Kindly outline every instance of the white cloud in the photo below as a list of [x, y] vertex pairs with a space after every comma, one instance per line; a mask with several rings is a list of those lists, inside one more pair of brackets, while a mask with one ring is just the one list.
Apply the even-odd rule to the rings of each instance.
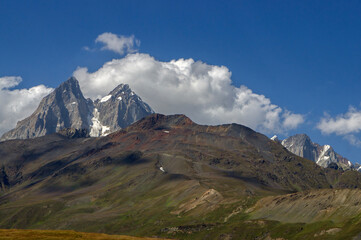
[[356, 146], [357, 147], [361, 147], [361, 140], [359, 140], [355, 135], [349, 134], [351, 135], [347, 135], [343, 137], [346, 140], [352, 145]]
[[352, 145], [359, 147], [361, 147], [361, 141], [358, 137], [354, 136], [361, 131], [361, 110], [357, 110], [355, 107], [350, 106], [348, 110], [345, 114], [341, 114], [333, 118], [329, 115], [325, 113], [325, 117], [321, 118], [320, 122], [318, 123], [317, 128], [324, 134], [335, 134], [341, 136], [346, 140]]
[[299, 114], [295, 114], [288, 111], [285, 111], [283, 115], [284, 119], [285, 119], [283, 123], [284, 127], [288, 129], [292, 129], [296, 128], [296, 127], [304, 122], [304, 116]]
[[115, 59], [104, 64], [102, 68], [90, 74], [87, 68], [78, 68], [73, 74], [78, 80], [85, 96], [95, 99], [106, 95], [120, 83], [127, 83], [146, 102], [157, 112], [167, 114], [184, 113], [197, 123], [205, 124], [240, 123], [261, 131], [273, 133], [282, 133], [290, 129], [296, 128], [304, 120], [302, 115], [283, 110], [279, 106], [272, 104], [270, 100], [264, 96], [254, 93], [247, 86], [233, 87], [231, 77], [231, 73], [226, 66], [215, 66], [191, 59], [180, 59], [167, 62], [161, 62], [146, 54], [129, 54], [121, 59]]
[[0, 78], [0, 90], [11, 88], [17, 86], [22, 80], [22, 78], [18, 76], [5, 76]]
[[349, 134], [356, 133], [360, 132], [361, 128], [361, 110], [357, 110], [357, 109], [353, 107], [349, 107], [349, 109], [347, 113], [339, 115], [334, 118], [331, 117], [327, 115], [323, 118], [321, 120], [318, 124], [317, 127], [323, 134], [329, 134], [334, 133], [338, 135], [344, 135]]
[[18, 85], [22, 81], [21, 77], [8, 76], [0, 78], [0, 109], [1, 107], [0, 116], [0, 135], [9, 130], [15, 127], [17, 121], [21, 120], [31, 115], [36, 108], [43, 97], [51, 92], [53, 89], [45, 87], [44, 85], [35, 86], [29, 89], [9, 89]]
[[[101, 34], [96, 38], [95, 42], [104, 44], [104, 46], [100, 49], [104, 50], [108, 50], [113, 51], [122, 55], [125, 53], [133, 53], [137, 51], [134, 47], [139, 47], [140, 43], [140, 41], [136, 39], [135, 39], [134, 35], [129, 36], [129, 37], [121, 35], [117, 35], [112, 33], [107, 32], [102, 34]], [[85, 47], [85, 50], [90, 50], [89, 47]]]

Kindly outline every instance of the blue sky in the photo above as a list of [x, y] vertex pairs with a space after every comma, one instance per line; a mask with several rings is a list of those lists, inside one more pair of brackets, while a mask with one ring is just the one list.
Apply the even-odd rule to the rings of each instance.
[[[296, 133], [307, 133], [314, 142], [332, 145], [337, 152], [353, 161], [361, 161], [361, 146], [360, 142], [361, 116], [360, 96], [361, 84], [361, 3], [357, 1], [168, 1], [21, 1], [14, 0], [9, 1], [0, 0], [0, 77], [11, 76], [20, 76], [22, 80], [14, 89], [28, 89], [41, 84], [54, 88], [73, 74], [78, 67], [87, 67], [87, 80], [106, 63], [114, 59], [122, 59], [126, 57], [113, 51], [101, 51], [105, 43], [95, 41], [99, 35], [107, 32], [128, 37], [132, 35], [141, 42], [139, 47], [133, 46], [138, 52], [164, 63], [183, 58], [202, 62], [211, 66], [225, 66], [231, 73], [232, 85], [238, 88], [243, 84], [255, 94], [263, 95], [282, 110], [302, 115], [304, 122], [278, 133], [283, 138]], [[274, 135], [270, 129], [256, 128], [269, 136]], [[0, 98], [3, 106], [9, 97]], [[321, 118], [325, 118], [325, 124], [319, 125]], [[10, 116], [0, 116], [0, 125], [2, 119]], [[47, 89], [42, 89], [40, 93], [45, 94]], [[147, 58], [141, 58], [145, 61], [152, 62]], [[234, 119], [224, 119], [225, 123]]]

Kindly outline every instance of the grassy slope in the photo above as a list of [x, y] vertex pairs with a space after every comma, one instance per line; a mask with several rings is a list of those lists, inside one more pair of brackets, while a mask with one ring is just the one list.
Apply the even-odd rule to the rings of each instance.
[[[357, 213], [346, 218], [339, 224], [324, 218], [317, 222], [301, 223], [282, 223], [274, 219], [252, 219], [247, 210], [261, 198], [272, 195], [280, 195], [306, 189], [328, 188], [330, 185], [342, 187], [358, 187], [361, 183], [358, 172], [351, 174], [333, 170], [325, 171], [312, 162], [290, 154], [281, 146], [249, 130], [232, 125], [217, 127], [198, 127], [186, 129], [161, 126], [170, 131], [166, 134], [162, 128], [142, 131], [138, 129], [120, 132], [101, 139], [82, 139], [67, 141], [56, 139], [49, 144], [47, 138], [24, 141], [16, 141], [0, 144], [1, 161], [14, 184], [0, 194], [0, 228], [52, 229], [73, 229], [86, 232], [101, 232], [139, 236], [158, 236], [181, 239], [246, 239], [284, 237], [288, 239], [306, 239], [342, 236], [356, 236], [360, 227]], [[221, 196], [214, 196], [198, 202], [210, 188], [214, 190]], [[323, 231], [340, 227], [344, 231], [331, 235]], [[166, 174], [159, 170], [160, 165], [164, 167]], [[21, 176], [16, 171], [17, 167], [21, 169]], [[193, 209], [189, 207], [199, 202]], [[245, 140], [239, 137], [240, 131]]]
[[0, 229], [0, 240], [83, 240], [81, 239], [88, 240], [155, 240], [158, 238], [141, 238], [128, 236], [116, 235], [112, 235], [93, 233], [87, 233], [71, 231], [61, 230], [63, 231], [57, 230], [58, 231], [52, 230], [27, 230], [9, 229], [11, 230]]

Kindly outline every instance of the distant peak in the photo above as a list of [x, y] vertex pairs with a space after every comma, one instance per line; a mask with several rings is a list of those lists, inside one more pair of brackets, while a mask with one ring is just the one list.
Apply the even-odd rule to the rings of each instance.
[[80, 88], [78, 80], [74, 77], [70, 77], [69, 79], [61, 83], [56, 89], [65, 89], [74, 90], [72, 91], [76, 90], [76, 91], [80, 90]]
[[73, 81], [78, 82], [78, 80], [73, 76], [72, 76], [68, 79], [66, 80], [69, 81]]
[[120, 94], [122, 94], [129, 93], [129, 95], [132, 91], [129, 86], [128, 84], [119, 84], [118, 86], [109, 93], [109, 95], [116, 96]]
[[312, 142], [309, 136], [305, 134], [296, 134], [284, 140], [297, 140], [299, 142], [308, 142], [312, 143]]
[[63, 82], [60, 86], [63, 85], [79, 85], [79, 84], [78, 80], [74, 77], [70, 77], [70, 78]]

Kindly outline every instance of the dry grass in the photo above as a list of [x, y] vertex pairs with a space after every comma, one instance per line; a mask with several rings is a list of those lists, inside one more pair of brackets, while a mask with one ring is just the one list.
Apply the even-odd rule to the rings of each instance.
[[88, 233], [66, 230], [26, 230], [10, 229], [8, 230], [0, 229], [0, 240], [59, 240], [79, 240], [83, 239], [90, 240], [155, 240], [159, 238], [145, 238], [135, 237], [120, 235], [111, 235], [95, 233]]

